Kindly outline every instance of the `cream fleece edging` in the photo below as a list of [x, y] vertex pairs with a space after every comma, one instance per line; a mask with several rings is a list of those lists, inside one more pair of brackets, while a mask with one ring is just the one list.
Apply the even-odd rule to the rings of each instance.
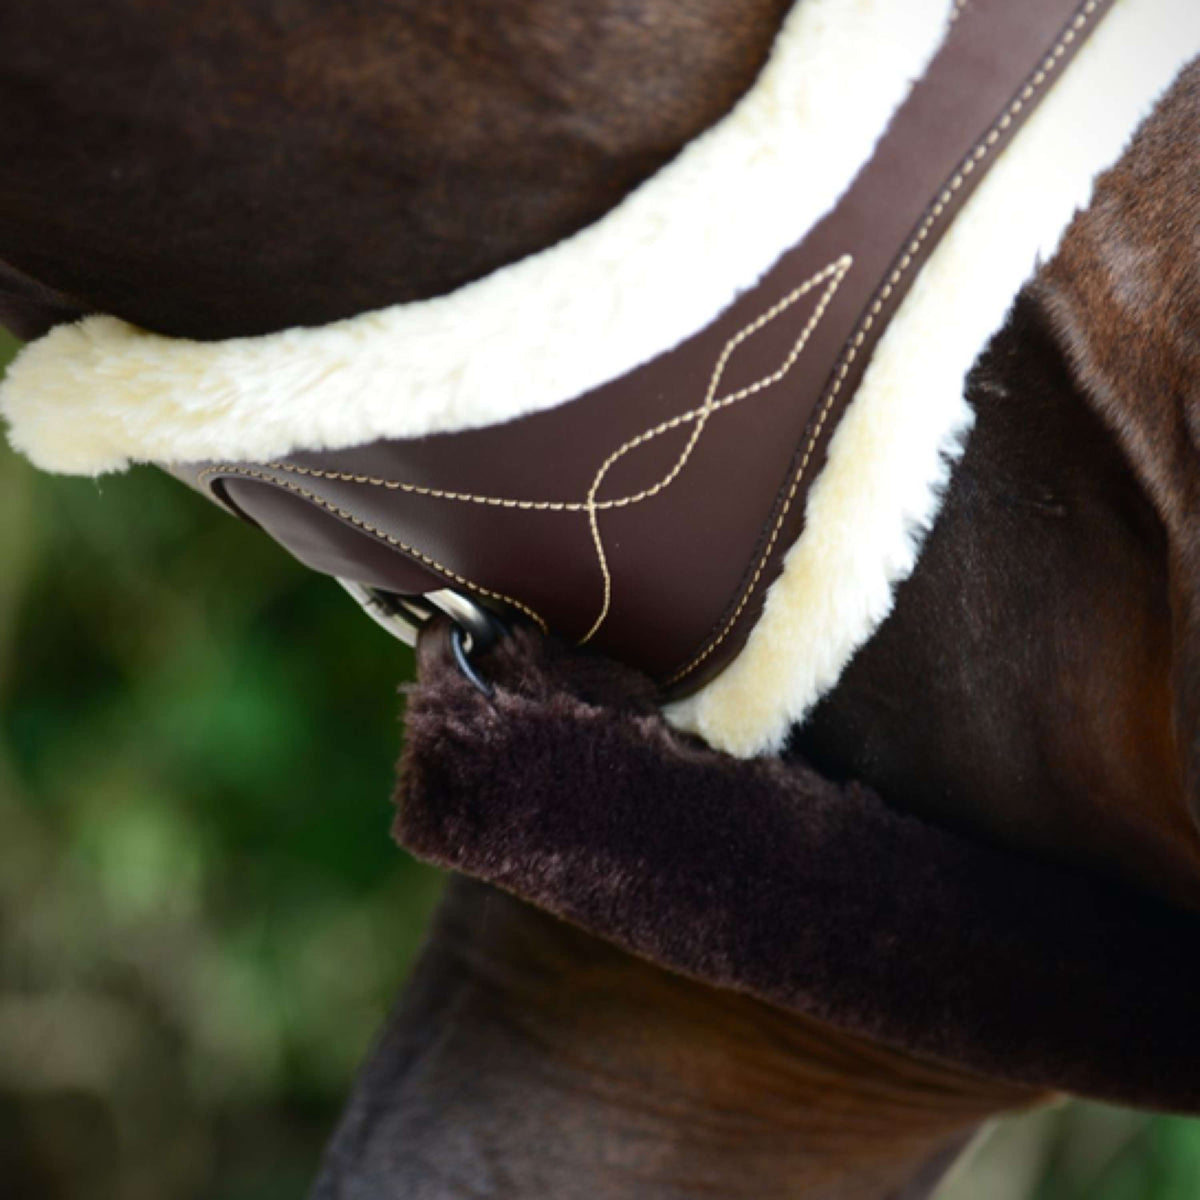
[[[705, 325], [834, 204], [943, 35], [949, 4], [943, 1], [803, 0], [789, 17], [760, 80], [733, 112], [599, 223], [553, 248], [440, 299], [368, 314], [321, 328], [207, 345], [159, 338], [103, 316], [58, 329], [25, 349], [0, 392], [13, 443], [46, 469], [94, 474], [140, 460], [267, 459], [291, 452], [491, 424], [566, 401], [654, 356]], [[716, 746], [744, 756], [776, 749], [890, 611], [894, 586], [909, 575], [972, 417], [961, 392], [964, 376], [1040, 258], [1052, 253], [1074, 212], [1179, 69], [1200, 51], [1200, 6], [1192, 0], [1120, 0], [999, 160], [925, 266], [881, 343], [831, 446], [828, 463], [808, 497], [806, 531], [791, 549], [744, 651], [723, 674], [667, 714]]]
[[569, 239], [443, 297], [368, 313], [325, 326], [211, 344], [163, 338], [102, 315], [57, 328], [25, 349], [10, 369], [0, 400], [13, 445], [44, 469], [81, 474], [118, 470], [135, 461], [270, 460], [300, 449], [328, 449], [484, 426], [553, 407], [623, 374], [705, 327], [832, 207], [871, 152], [892, 114], [944, 39], [952, 0], [799, 0], [785, 21], [759, 79], [731, 112], [598, 222]]
[[925, 265], [878, 346], [858, 391], [831, 442], [827, 464], [808, 496], [805, 531], [787, 553], [783, 572], [769, 590], [763, 614], [735, 661], [701, 691], [667, 708], [669, 719], [719, 748], [743, 756], [779, 750], [793, 724], [802, 720], [891, 610], [895, 586], [910, 575], [973, 416], [963, 394], [964, 379], [981, 349], [1002, 324], [1018, 289], [1056, 249], [1074, 213], [1088, 204], [1096, 175], [1116, 162], [1133, 133], [1183, 67], [1200, 53], [1200, 4], [1195, 0], [1118, 0], [990, 171]]

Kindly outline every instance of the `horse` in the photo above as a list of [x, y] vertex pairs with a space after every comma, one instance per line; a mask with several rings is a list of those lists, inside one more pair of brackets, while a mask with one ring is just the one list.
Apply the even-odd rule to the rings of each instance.
[[[324, 5], [307, 0], [179, 7], [113, 0], [87, 9], [51, 0], [3, 13], [0, 150], [0, 321], [26, 339], [98, 313], [190, 342], [259, 336], [443, 295], [565, 239], [600, 219], [733, 108], [763, 70], [789, 6], [782, 0], [706, 0], [693, 4], [478, 0], [437, 8], [396, 0]], [[872, 788], [896, 811], [979, 844], [1153, 900], [1170, 923], [1200, 909], [1198, 583], [1193, 504], [1199, 310], [1200, 66], [1186, 68], [1013, 305], [965, 384], [974, 425], [912, 574], [898, 586], [891, 611], [787, 741], [780, 760], [807, 763], [823, 778]], [[1055, 1090], [913, 1049], [663, 967], [490, 885], [461, 878], [451, 884], [416, 972], [371, 1055], [317, 1180], [315, 1196], [916, 1197], [927, 1195], [985, 1119], [1044, 1100]]]

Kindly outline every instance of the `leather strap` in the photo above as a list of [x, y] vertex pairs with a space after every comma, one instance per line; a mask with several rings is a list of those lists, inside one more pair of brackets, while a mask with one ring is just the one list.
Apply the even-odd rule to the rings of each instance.
[[828, 443], [880, 337], [921, 267], [969, 194], [1109, 6], [1102, 0], [967, 0], [939, 53], [836, 208], [712, 324], [671, 351], [564, 406], [491, 428], [408, 441], [381, 441], [341, 451], [295, 454], [285, 462], [192, 464], [172, 470], [264, 529], [314, 569], [402, 593], [422, 593], [450, 586], [639, 667], [673, 697], [693, 691], [728, 663], [745, 642], [786, 551], [803, 531], [805, 498], [825, 459]]

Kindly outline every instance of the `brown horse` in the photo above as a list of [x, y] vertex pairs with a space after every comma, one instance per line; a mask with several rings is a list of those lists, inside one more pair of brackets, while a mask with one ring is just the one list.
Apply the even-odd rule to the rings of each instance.
[[[726, 112], [756, 78], [788, 5], [782, 0], [707, 0], [692, 4], [485, 0], [430, 7], [405, 0], [261, 0], [239, 6], [44, 2], [5, 6], [1, 22], [0, 318], [23, 338], [85, 313], [109, 313], [158, 332], [200, 340], [262, 333], [440, 294], [557, 241], [595, 220]], [[788, 747], [831, 778], [863, 780], [898, 808], [983, 841], [1133, 884], [1186, 911], [1200, 908], [1198, 777], [1200, 549], [1193, 526], [1200, 360], [1200, 68], [1189, 69], [1020, 300], [969, 381], [976, 426], [915, 574], [899, 589], [895, 609]], [[491, 888], [454, 883], [418, 970], [367, 1067], [317, 1186], [320, 1197], [871, 1197], [924, 1195], [986, 1116], [1038, 1100], [1037, 1090], [923, 1059], [650, 966]]]

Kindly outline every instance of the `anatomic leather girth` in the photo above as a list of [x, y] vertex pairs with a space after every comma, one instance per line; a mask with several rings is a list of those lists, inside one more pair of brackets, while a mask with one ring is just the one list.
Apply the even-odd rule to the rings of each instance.
[[[641, 668], [669, 695], [685, 695], [719, 672], [744, 644], [787, 550], [803, 532], [806, 494], [821, 469], [833, 433], [889, 320], [963, 202], [1109, 6], [1097, 0], [969, 0], [961, 7], [947, 40], [837, 207], [706, 329], [645, 365], [556, 409], [484, 429], [407, 441], [379, 441], [345, 450], [297, 453], [270, 463], [216, 462], [171, 469], [259, 525], [311, 567], [401, 595], [450, 587]], [[937, 346], [916, 346], [916, 354], [937, 354]]]

